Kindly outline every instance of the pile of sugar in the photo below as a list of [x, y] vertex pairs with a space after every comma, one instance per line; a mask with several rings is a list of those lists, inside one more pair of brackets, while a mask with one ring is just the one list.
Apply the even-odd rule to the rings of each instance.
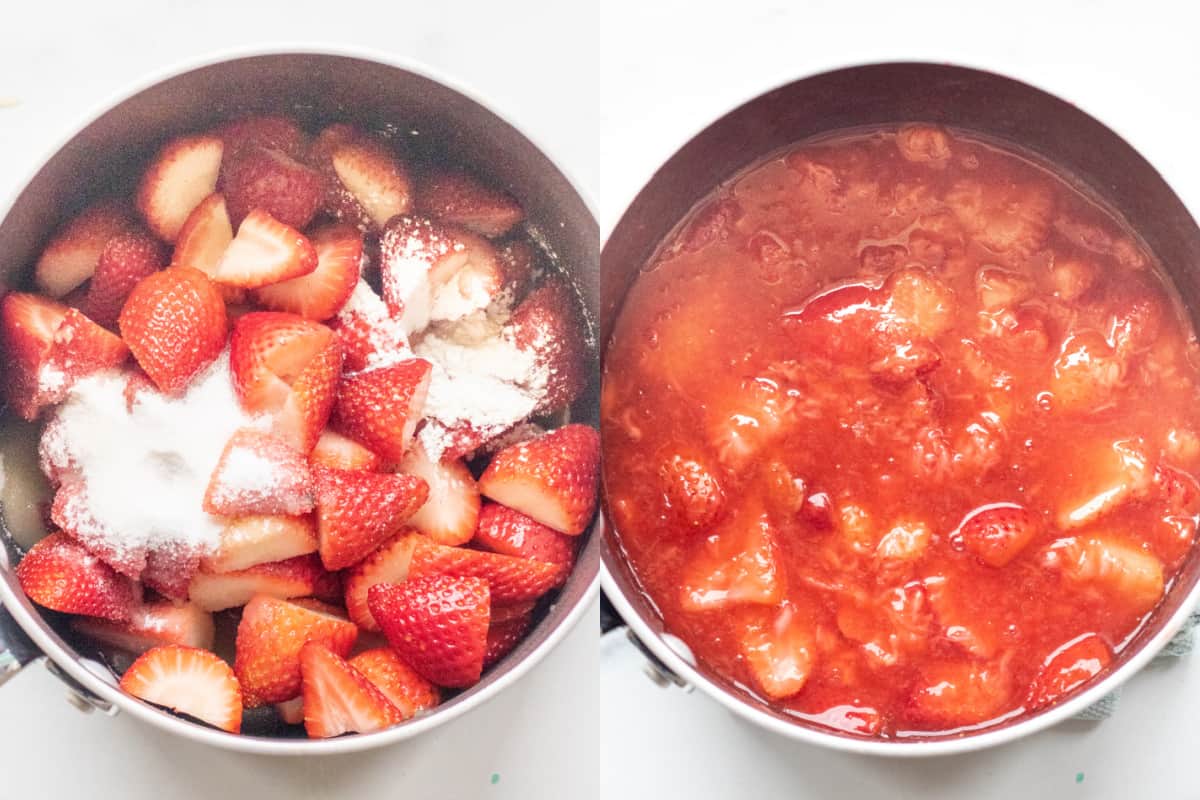
[[[409, 323], [400, 316], [393, 316], [386, 304], [366, 281], [360, 279], [350, 297], [339, 312], [339, 321], [346, 325], [355, 325], [357, 329], [367, 332], [367, 341], [371, 351], [366, 364], [367, 369], [385, 366], [414, 357], [409, 342]], [[361, 324], [356, 325], [356, 318]]]
[[[227, 351], [196, 379], [184, 395], [171, 399], [151, 390], [138, 393], [128, 408], [126, 390], [129, 372], [104, 371], [77, 381], [46, 427], [39, 445], [44, 472], [64, 483], [81, 481], [86, 490], [86, 508], [76, 510], [71, 521], [82, 528], [75, 532], [89, 543], [101, 543], [104, 550], [118, 555], [166, 549], [207, 552], [217, 546], [224, 523], [203, 510], [202, 503], [211, 475], [229, 438], [239, 429], [260, 424], [242, 410], [233, 388]], [[261, 482], [264, 476], [255, 474], [247, 480]]]

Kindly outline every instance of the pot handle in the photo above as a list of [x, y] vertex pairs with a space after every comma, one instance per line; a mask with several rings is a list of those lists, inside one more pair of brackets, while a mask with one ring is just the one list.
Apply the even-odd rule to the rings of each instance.
[[4, 607], [0, 605], [0, 687], [29, 663], [43, 656], [41, 652]]
[[646, 646], [626, 623], [609, 600], [606, 594], [601, 592], [601, 625], [602, 633], [607, 633], [618, 628], [624, 628], [626, 637], [641, 653], [645, 660], [642, 671], [651, 681], [661, 688], [678, 687], [690, 692], [692, 687], [668, 667]]

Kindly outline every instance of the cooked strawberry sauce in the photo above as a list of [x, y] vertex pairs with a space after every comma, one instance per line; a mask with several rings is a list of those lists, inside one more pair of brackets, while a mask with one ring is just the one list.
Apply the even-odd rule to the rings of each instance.
[[606, 355], [602, 409], [607, 499], [620, 544], [646, 594], [709, 672], [795, 716], [866, 736], [899, 737], [974, 728], [1046, 706], [1082, 686], [1108, 666], [1160, 599], [1192, 547], [1197, 525], [1200, 437], [1195, 336], [1157, 264], [1127, 227], [1063, 178], [1010, 148], [927, 125], [839, 135], [773, 155], [716, 189], [663, 244], [630, 291]]

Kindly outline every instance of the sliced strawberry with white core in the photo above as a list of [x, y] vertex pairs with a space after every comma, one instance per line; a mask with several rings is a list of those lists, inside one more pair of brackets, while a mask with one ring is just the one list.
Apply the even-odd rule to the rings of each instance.
[[707, 611], [742, 604], [773, 605], [778, 604], [783, 592], [783, 579], [776, 561], [774, 531], [766, 515], [743, 514], [726, 524], [717, 535], [709, 537], [704, 550], [696, 555], [686, 569], [680, 592], [680, 603], [687, 611]]
[[397, 363], [413, 357], [406, 326], [401, 314], [391, 310], [367, 283], [360, 279], [332, 325], [342, 343], [345, 356], [344, 368], [348, 372], [356, 372]]
[[242, 696], [237, 679], [228, 664], [207, 650], [177, 645], [167, 645], [152, 649], [137, 659], [122, 677], [120, 686], [126, 692], [148, 702], [185, 714], [232, 733], [240, 733], [243, 710]]
[[345, 605], [350, 619], [363, 630], [378, 631], [380, 627], [370, 612], [368, 604], [368, 591], [372, 586], [382, 583], [398, 584], [406, 580], [413, 551], [419, 539], [410, 529], [398, 534], [362, 561], [352, 567], [346, 572], [345, 585]]
[[406, 717], [382, 692], [361, 673], [321, 642], [308, 642], [300, 652], [305, 730], [309, 736], [315, 738], [326, 738], [354, 732], [365, 733], [384, 729], [403, 721]]
[[314, 504], [312, 477], [306, 460], [302, 454], [278, 438], [254, 429], [245, 428], [236, 432], [229, 441], [214, 471], [204, 498], [204, 507], [209, 513], [223, 515], [274, 514], [298, 515], [312, 511]]
[[278, 562], [259, 564], [244, 570], [219, 573], [201, 571], [193, 579], [188, 591], [192, 602], [205, 611], [216, 611], [243, 606], [257, 594], [283, 599], [313, 595], [325, 572], [314, 555], [306, 555]]
[[487, 581], [491, 594], [492, 602], [501, 604], [526, 602], [540, 597], [559, 583], [561, 568], [555, 564], [466, 548], [445, 546], [419, 536], [409, 564], [407, 579], [411, 580], [432, 575], [448, 575], [458, 577], [477, 577]]
[[71, 622], [72, 629], [101, 643], [129, 653], [140, 654], [156, 646], [174, 644], [210, 650], [214, 645], [215, 627], [212, 615], [192, 603], [177, 604], [172, 601], [156, 601], [134, 606], [127, 622], [117, 622], [87, 617], [75, 617]]
[[421, 420], [431, 375], [431, 364], [423, 359], [411, 359], [396, 364], [343, 376], [335, 405], [337, 420], [342, 431], [392, 463], [400, 461], [408, 448], [417, 424]]
[[143, 176], [137, 192], [136, 205], [151, 229], [163, 240], [173, 243], [188, 217], [196, 207], [215, 190], [224, 149], [222, 140], [214, 136], [201, 135], [183, 137], [170, 141], [157, 155]]
[[315, 527], [312, 518], [281, 515], [250, 515], [231, 519], [222, 532], [218, 549], [201, 560], [203, 570], [214, 573], [242, 570], [261, 564], [280, 561], [316, 552], [318, 543]]
[[311, 362], [329, 346], [334, 334], [329, 328], [296, 315], [277, 312], [251, 312], [238, 319], [230, 339], [230, 365], [236, 390], [244, 408], [251, 413], [274, 413], [283, 407], [291, 391], [292, 384], [308, 367]]
[[480, 235], [495, 237], [503, 235], [524, 219], [524, 212], [520, 204], [509, 194], [489, 186], [474, 176], [462, 171], [438, 171], [422, 176], [417, 188], [417, 206], [422, 212], [445, 222], [462, 226]]
[[334, 316], [346, 304], [359, 281], [364, 238], [358, 229], [344, 223], [324, 227], [312, 233], [309, 238], [317, 254], [317, 268], [310, 274], [260, 288], [256, 293], [257, 300], [268, 308], [293, 313], [309, 319], [324, 320]]
[[172, 265], [188, 266], [198, 270], [215, 279], [218, 267], [234, 236], [233, 229], [223, 195], [215, 193], [205, 198], [190, 214], [178, 234], [172, 258]]
[[399, 471], [422, 478], [429, 486], [429, 500], [410, 518], [408, 523], [440, 544], [453, 546], [467, 543], [475, 533], [481, 505], [480, 490], [466, 465], [462, 460], [434, 462], [428, 457], [419, 442], [411, 448], [399, 465]]
[[424, 678], [388, 647], [377, 647], [362, 652], [349, 659], [349, 664], [361, 673], [385, 695], [400, 711], [404, 719], [410, 718], [437, 705], [440, 700], [440, 693], [437, 687]]
[[383, 228], [392, 217], [407, 212], [411, 206], [412, 188], [405, 167], [383, 143], [366, 137], [358, 137], [334, 148], [331, 158], [332, 168], [337, 178], [357, 203], [375, 228]]
[[741, 652], [764, 693], [771, 698], [777, 700], [794, 695], [803, 689], [812, 671], [816, 656], [815, 639], [798, 610], [789, 603], [777, 612], [773, 610], [764, 615], [757, 615], [747, 622], [740, 636]]
[[226, 285], [250, 289], [266, 286], [312, 273], [318, 266], [317, 252], [307, 238], [297, 230], [277, 220], [264, 211], [256, 209], [248, 214], [238, 228], [237, 233], [216, 268], [215, 280]]
[[311, 465], [347, 470], [375, 471], [381, 466], [381, 459], [372, 451], [355, 441], [331, 430], [326, 429], [321, 434], [309, 457]]
[[92, 276], [109, 239], [134, 227], [133, 211], [124, 200], [105, 199], [91, 205], [61, 227], [42, 251], [34, 270], [34, 282], [40, 290], [51, 297], [61, 298], [80, 286]]

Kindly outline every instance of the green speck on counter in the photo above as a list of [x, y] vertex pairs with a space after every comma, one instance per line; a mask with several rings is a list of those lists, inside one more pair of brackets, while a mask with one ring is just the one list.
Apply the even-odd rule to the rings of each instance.
[[[492, 785], [497, 785], [500, 781], [500, 773], [492, 773], [490, 781]], [[1081, 781], [1081, 776], [1080, 779]]]
[[[1085, 776], [1083, 772], [1078, 772], [1075, 777], [1075, 783], [1079, 784], [1083, 783]], [[493, 784], [496, 776], [493, 776]]]

